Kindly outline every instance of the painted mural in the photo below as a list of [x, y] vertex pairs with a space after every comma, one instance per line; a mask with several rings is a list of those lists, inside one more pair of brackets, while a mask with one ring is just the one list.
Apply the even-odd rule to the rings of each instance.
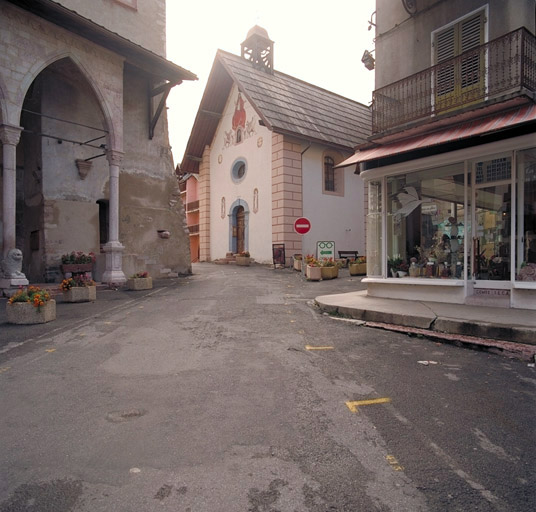
[[223, 149], [242, 143], [245, 140], [256, 134], [256, 130], [255, 128], [257, 121], [256, 116], [252, 116], [248, 122], [245, 106], [246, 103], [239, 92], [236, 102], [230, 130], [225, 130], [223, 138]]

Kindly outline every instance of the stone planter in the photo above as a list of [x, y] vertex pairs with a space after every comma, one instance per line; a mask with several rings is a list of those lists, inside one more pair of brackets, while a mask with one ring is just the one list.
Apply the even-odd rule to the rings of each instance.
[[153, 287], [152, 277], [147, 277], [145, 278], [129, 278], [127, 281], [127, 286], [129, 290], [145, 290], [154, 288]]
[[321, 268], [322, 267], [315, 267], [308, 265], [307, 264], [306, 271], [306, 277], [308, 280], [315, 281], [320, 281], [322, 277]]
[[63, 291], [63, 301], [73, 303], [95, 301], [96, 299], [96, 286], [83, 286], [81, 287], [74, 287], [67, 291]]
[[333, 279], [338, 277], [338, 268], [337, 266], [334, 266], [330, 267], [321, 267], [321, 276], [323, 280]]
[[251, 258], [247, 256], [243, 256], [237, 255], [236, 258], [236, 264], [242, 266], [249, 266], [250, 264]]
[[23, 325], [44, 323], [52, 321], [56, 319], [56, 301], [51, 299], [37, 309], [32, 303], [20, 302], [16, 302], [11, 304], [7, 303], [6, 310], [7, 319], [8, 323]]
[[366, 263], [350, 263], [349, 266], [349, 271], [350, 275], [354, 276], [357, 275], [365, 275], [366, 273]]
[[293, 262], [293, 266], [294, 270], [299, 271], [303, 270], [302, 269], [302, 260], [298, 259], [294, 259]]

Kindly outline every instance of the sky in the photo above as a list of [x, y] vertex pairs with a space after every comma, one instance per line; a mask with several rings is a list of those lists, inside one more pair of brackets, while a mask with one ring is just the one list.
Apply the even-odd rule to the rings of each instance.
[[274, 69], [367, 105], [371, 102], [374, 85], [374, 72], [366, 69], [361, 61], [364, 50], [374, 50], [374, 27], [369, 31], [369, 21], [375, 9], [375, 0], [167, 0], [167, 59], [196, 74], [198, 81], [186, 81], [172, 89], [167, 101], [169, 133], [175, 165], [182, 160], [185, 149], [217, 50], [221, 49], [240, 56], [241, 46], [250, 28], [256, 25], [265, 28], [274, 44]]

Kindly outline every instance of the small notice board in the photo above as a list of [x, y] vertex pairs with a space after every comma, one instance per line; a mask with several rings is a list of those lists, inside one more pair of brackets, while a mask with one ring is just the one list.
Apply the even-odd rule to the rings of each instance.
[[273, 256], [273, 260], [274, 268], [277, 268], [277, 265], [282, 265], [284, 268], [285, 264], [285, 244], [272, 244]]
[[329, 258], [335, 259], [335, 241], [317, 241], [317, 248], [316, 253], [318, 259], [331, 259]]

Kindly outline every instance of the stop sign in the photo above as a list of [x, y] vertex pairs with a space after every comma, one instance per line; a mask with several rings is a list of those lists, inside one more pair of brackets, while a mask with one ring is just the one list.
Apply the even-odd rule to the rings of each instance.
[[297, 219], [296, 220], [294, 224], [294, 230], [299, 234], [305, 234], [309, 232], [311, 228], [311, 224], [309, 220], [309, 219], [302, 217]]

